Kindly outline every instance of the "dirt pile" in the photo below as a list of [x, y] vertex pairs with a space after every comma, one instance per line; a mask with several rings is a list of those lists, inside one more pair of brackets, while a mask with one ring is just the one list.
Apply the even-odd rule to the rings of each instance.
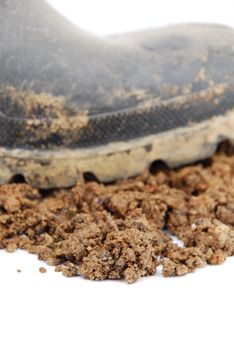
[[[157, 170], [155, 174], [146, 173], [141, 176], [111, 185], [98, 184], [94, 182], [79, 182], [73, 189], [42, 192], [25, 184], [8, 184], [0, 187], [0, 248], [13, 252], [19, 248], [35, 254], [50, 265], [56, 266], [55, 270], [68, 277], [79, 275], [93, 280], [114, 279], [125, 279], [129, 284], [141, 277], [154, 274], [160, 264], [163, 268], [162, 272], [165, 277], [183, 275], [207, 264], [219, 264], [234, 253], [234, 160], [233, 151], [224, 147], [208, 162], [183, 167], [177, 170]], [[184, 243], [183, 247], [173, 243], [172, 234]]]

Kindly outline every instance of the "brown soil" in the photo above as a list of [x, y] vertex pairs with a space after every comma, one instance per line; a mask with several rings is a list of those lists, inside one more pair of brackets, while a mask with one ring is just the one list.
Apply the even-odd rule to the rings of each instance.
[[40, 267], [39, 270], [39, 272], [43, 274], [47, 272], [47, 271], [44, 267]]
[[[207, 264], [220, 264], [229, 256], [234, 255], [234, 157], [232, 148], [224, 145], [210, 161], [180, 168], [176, 170], [158, 169], [154, 175], [146, 173], [136, 178], [123, 181], [113, 185], [104, 185], [93, 182], [78, 183], [73, 189], [42, 192], [25, 184], [8, 184], [0, 187], [0, 248], [13, 252], [19, 248], [34, 254], [50, 265], [56, 266], [55, 270], [68, 277], [79, 275], [92, 280], [117, 279], [125, 279], [129, 284], [141, 277], [155, 274], [158, 266], [162, 265], [162, 272], [165, 277], [183, 275]], [[172, 234], [178, 237], [183, 242], [184, 248], [172, 242]]]

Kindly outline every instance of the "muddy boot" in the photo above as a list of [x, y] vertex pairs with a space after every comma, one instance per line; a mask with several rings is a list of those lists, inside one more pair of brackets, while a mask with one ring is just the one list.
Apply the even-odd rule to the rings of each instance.
[[29, 184], [44, 188], [74, 186], [80, 173], [92, 174], [102, 182], [130, 176], [140, 173], [156, 160], [161, 160], [173, 167], [210, 156], [215, 150], [218, 143], [225, 139], [234, 140], [234, 91], [233, 87], [234, 73], [234, 31], [224, 26], [208, 25], [183, 25], [150, 31], [100, 38], [82, 31], [59, 14], [44, 0], [1, 0], [0, 8], [0, 183], [8, 182], [17, 175], [22, 175]]

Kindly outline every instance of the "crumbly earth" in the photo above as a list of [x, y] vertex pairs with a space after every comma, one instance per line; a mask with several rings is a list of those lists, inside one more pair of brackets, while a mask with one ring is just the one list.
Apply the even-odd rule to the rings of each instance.
[[[116, 279], [124, 279], [129, 283], [133, 283], [141, 277], [155, 274], [158, 266], [162, 266], [162, 273], [164, 277], [184, 275], [208, 264], [220, 264], [229, 256], [234, 255], [234, 152], [230, 146], [223, 145], [215, 155], [208, 161], [174, 170], [157, 169], [154, 174], [146, 173], [136, 178], [109, 185], [81, 181], [72, 189], [46, 192], [35, 189], [26, 184], [8, 184], [0, 187], [0, 247], [11, 253], [19, 248], [35, 254], [49, 265], [55, 266], [55, 271], [60, 272], [66, 277], [80, 276], [93, 280]], [[183, 246], [173, 243], [172, 234], [183, 242]]]
[[47, 271], [44, 267], [40, 267], [39, 270], [39, 272], [43, 274], [47, 272]]

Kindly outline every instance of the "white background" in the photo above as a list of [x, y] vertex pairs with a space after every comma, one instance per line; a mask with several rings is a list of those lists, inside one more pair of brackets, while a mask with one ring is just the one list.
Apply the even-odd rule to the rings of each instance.
[[203, 22], [216, 22], [234, 26], [234, 1], [232, 0], [149, 0], [49, 0], [49, 2], [55, 6], [81, 27], [97, 34], [106, 34], [134, 30], [141, 28], [160, 26], [173, 23], [194, 21]]
[[[188, 350], [233, 350], [233, 337], [234, 287], [233, 281], [234, 259], [229, 259], [224, 265], [204, 268], [192, 274], [183, 277], [166, 279], [159, 276], [147, 277], [132, 285], [117, 281], [92, 282], [78, 278], [66, 278], [55, 272], [49, 266], [47, 274], [40, 274], [38, 270], [43, 264], [37, 261], [36, 257], [22, 252], [11, 254], [0, 252], [0, 294], [1, 298], [0, 319], [0, 348], [4, 350], [20, 349], [25, 350], [53, 350], [62, 349], [71, 350], [75, 349], [88, 350], [136, 350], [145, 349], [150, 350], [163, 349]], [[23, 269], [21, 273], [15, 272], [19, 268]]]
[[[142, 279], [134, 285], [128, 285], [121, 282], [90, 282], [80, 278], [66, 279], [48, 267], [48, 274], [40, 274], [37, 269], [44, 265], [33, 256], [22, 252], [10, 255], [0, 250], [0, 349], [5, 350], [21, 349], [28, 350], [67, 349], [94, 350], [147, 349], [190, 349], [216, 349], [233, 350], [234, 277], [234, 257], [221, 266], [204, 268], [184, 277], [167, 279], [157, 276]], [[234, 24], [233, 1], [167, 0], [158, 1], [152, 0], [137, 1], [123, 0], [87, 0], [83, 1], [67, 0], [50, 0], [82, 27], [98, 34], [104, 34], [162, 25], [169, 23], [195, 21], [216, 22]], [[15, 272], [18, 268], [22, 269], [22, 273]]]

